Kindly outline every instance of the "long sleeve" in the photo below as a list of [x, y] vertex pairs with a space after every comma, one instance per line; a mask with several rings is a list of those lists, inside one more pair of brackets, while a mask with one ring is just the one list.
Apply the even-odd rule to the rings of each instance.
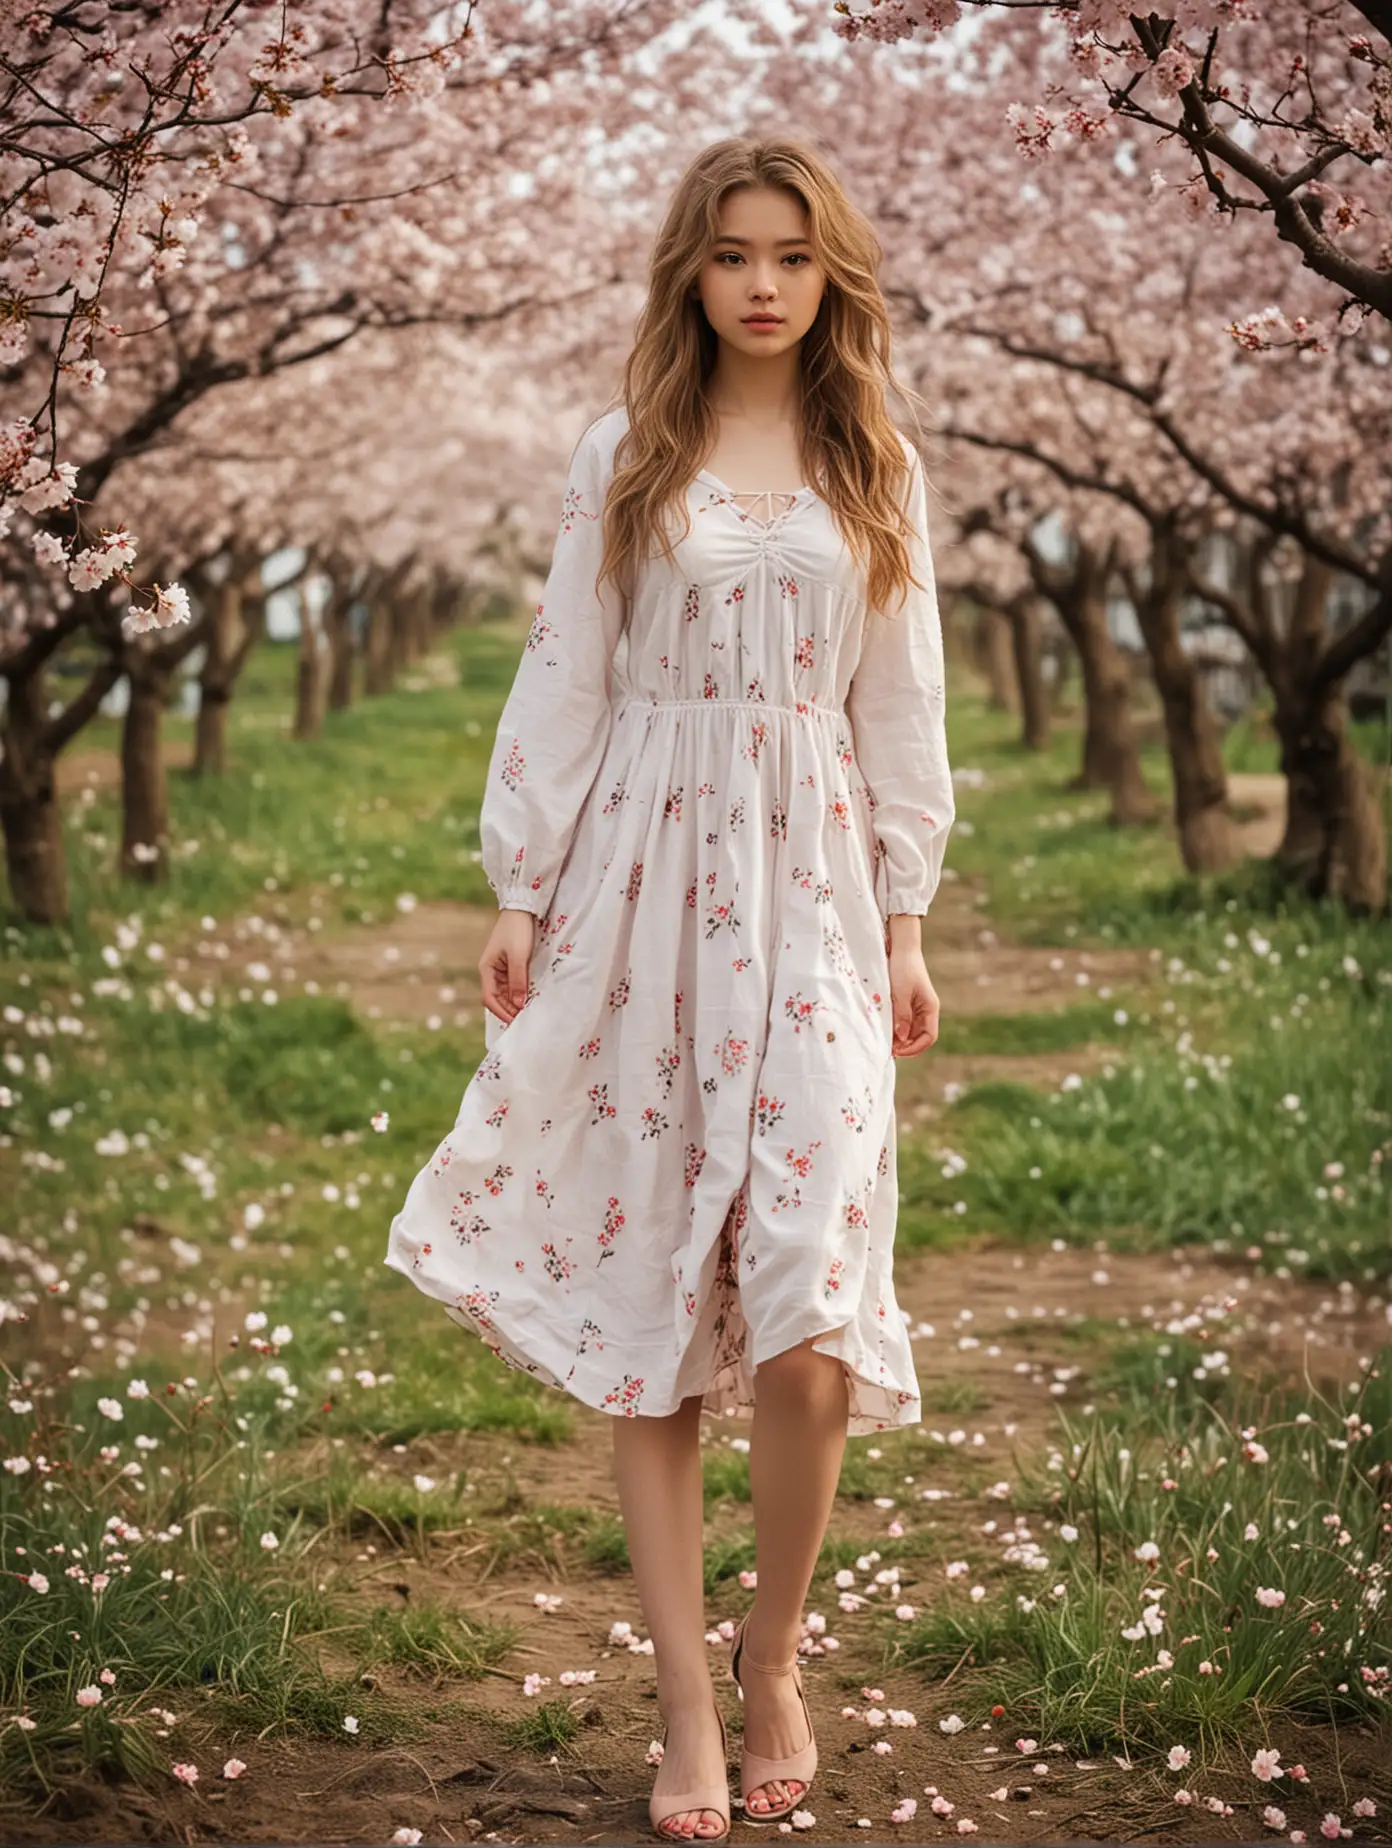
[[874, 869], [876, 898], [883, 919], [895, 914], [926, 915], [939, 883], [948, 834], [955, 818], [955, 802], [946, 744], [944, 651], [927, 522], [927, 491], [920, 457], [905, 443], [912, 460], [905, 509], [912, 528], [908, 541], [912, 572], [924, 588], [909, 585], [906, 600], [885, 612], [867, 609], [860, 656], [845, 700], [856, 754], [870, 800], [875, 841]]
[[598, 593], [594, 585], [601, 558], [604, 501], [612, 466], [592, 424], [581, 439], [571, 463], [551, 566], [516, 675], [500, 716], [479, 821], [483, 868], [501, 909], [524, 909], [542, 916], [547, 910], [609, 737], [612, 658], [623, 626], [624, 600], [609, 580]]

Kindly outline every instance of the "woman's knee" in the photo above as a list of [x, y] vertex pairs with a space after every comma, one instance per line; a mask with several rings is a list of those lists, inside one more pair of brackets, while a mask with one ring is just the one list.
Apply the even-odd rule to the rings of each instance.
[[818, 1349], [814, 1343], [825, 1338], [827, 1331], [812, 1336], [760, 1362], [756, 1369], [756, 1376], [786, 1378], [802, 1381], [830, 1375], [842, 1365], [839, 1358]]

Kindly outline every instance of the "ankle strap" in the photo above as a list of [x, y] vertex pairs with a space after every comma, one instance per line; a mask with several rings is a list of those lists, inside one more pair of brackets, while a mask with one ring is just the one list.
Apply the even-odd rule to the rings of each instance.
[[770, 1674], [788, 1674], [797, 1668], [799, 1661], [797, 1656], [787, 1662], [775, 1665], [760, 1662], [749, 1656], [741, 1638], [739, 1653], [739, 1663], [741, 1668], [751, 1666], [762, 1672]]

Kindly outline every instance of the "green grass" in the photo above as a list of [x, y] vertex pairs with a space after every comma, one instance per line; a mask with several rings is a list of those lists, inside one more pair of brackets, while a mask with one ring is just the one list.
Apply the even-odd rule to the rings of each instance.
[[[257, 1726], [341, 1736], [345, 1711], [360, 1717], [359, 1744], [389, 1741], [413, 1722], [356, 1680], [371, 1663], [422, 1676], [478, 1676], [506, 1662], [510, 1638], [468, 1607], [364, 1605], [353, 1572], [368, 1553], [432, 1561], [464, 1545], [471, 1575], [630, 1571], [623, 1523], [587, 1508], [476, 1494], [464, 1459], [473, 1440], [565, 1447], [578, 1429], [567, 1398], [509, 1372], [381, 1263], [390, 1218], [445, 1128], [484, 1045], [481, 1013], [461, 1032], [364, 1018], [344, 996], [210, 984], [196, 946], [228, 941], [234, 920], [320, 924], [320, 942], [398, 917], [398, 899], [492, 903], [479, 866], [477, 812], [497, 714], [522, 641], [518, 623], [454, 636], [460, 683], [360, 703], [307, 745], [288, 740], [295, 651], [263, 648], [231, 713], [231, 769], [221, 780], [172, 776], [173, 859], [165, 886], [121, 886], [113, 874], [119, 819], [110, 793], [67, 805], [75, 921], [64, 929], [4, 926], [13, 1015], [3, 1025], [9, 1295], [29, 1317], [7, 1326], [0, 1452], [31, 1466], [0, 1472], [0, 1705], [29, 1708], [36, 1728], [0, 1727], [0, 1779], [48, 1789], [83, 1768], [166, 1778], [179, 1736], [162, 1737], [147, 1708], [229, 1699]], [[950, 713], [953, 762], [986, 770], [986, 789], [963, 788], [948, 864], [987, 892], [983, 921], [1034, 945], [1130, 945], [1157, 952], [1135, 994], [1080, 992], [1062, 1008], [946, 1021], [942, 1053], [1045, 1057], [1101, 1045], [1114, 1066], [1059, 1092], [1003, 1081], [977, 1086], [900, 1149], [901, 1244], [951, 1246], [968, 1236], [1260, 1248], [1270, 1265], [1370, 1284], [1392, 1269], [1385, 1171], [1392, 1159], [1391, 963], [1386, 928], [1280, 898], [1260, 870], [1186, 881], [1161, 829], [1111, 830], [1101, 798], [1067, 792], [1079, 744], [1069, 730], [1037, 761], [1020, 752], [1005, 721], [964, 690]], [[1095, 1692], [1066, 1712], [1085, 1732], [1117, 1689], [1126, 1652], [1103, 1636], [1127, 1577], [1076, 1585], [1080, 1629], [1027, 1623], [1016, 1606], [941, 1606], [913, 1634], [928, 1670], [971, 1647], [1024, 1677], [1018, 1685], [1059, 1721], [1067, 1671]], [[1175, 1420], [1209, 1417], [1222, 1394], [1181, 1351], [1102, 1341], [1101, 1414], [1090, 1457], [1116, 1457], [1106, 1403], [1162, 1405]], [[849, 1446], [840, 1491], [863, 1504], [891, 1494], [918, 1454], [907, 1440], [880, 1459]], [[749, 1504], [748, 1456], [714, 1445], [702, 1454], [706, 1511], [724, 1516]], [[543, 1753], [577, 1743], [576, 1707], [559, 1699], [528, 1707], [517, 1740]], [[737, 1528], [706, 1548], [706, 1590], [721, 1594], [755, 1563], [751, 1533]], [[1226, 742], [1234, 766], [1272, 768], [1275, 751], [1258, 718]], [[969, 1416], [980, 1402], [969, 1382], [930, 1393], [928, 1415]], [[1106, 1505], [1099, 1531], [1111, 1561], [1140, 1505]], [[856, 1567], [862, 1547], [830, 1536], [818, 1570]], [[74, 1695], [107, 1668], [116, 1684], [74, 1723]], [[955, 1492], [969, 1500], [994, 1477], [958, 1456]], [[91, 1563], [110, 1553], [118, 1572], [94, 1595]], [[906, 1541], [884, 1540], [877, 1558], [914, 1566]], [[1303, 1692], [1284, 1681], [1260, 1698], [1299, 1707]], [[1203, 1510], [1180, 1495], [1165, 1517], [1196, 1523]], [[105, 720], [83, 735], [83, 750], [115, 742]], [[1206, 1717], [1209, 1689], [1188, 1688], [1186, 1712]], [[1163, 760], [1148, 750], [1147, 773], [1163, 795]]]
[[1156, 1750], [1177, 1742], [1209, 1755], [1281, 1714], [1317, 1721], [1382, 1723], [1389, 1685], [1385, 1499], [1377, 1486], [1392, 1454], [1392, 1347], [1385, 1348], [1359, 1390], [1334, 1403], [1302, 1389], [1212, 1378], [1202, 1395], [1186, 1389], [1182, 1360], [1169, 1342], [1147, 1337], [1107, 1377], [1091, 1418], [1064, 1417], [1057, 1451], [1026, 1466], [1016, 1503], [1042, 1570], [1023, 1555], [991, 1572], [991, 1595], [973, 1603], [965, 1579], [896, 1637], [898, 1658], [932, 1681], [967, 1666], [954, 1698], [969, 1717], [1003, 1702], [1015, 1722], [1046, 1738], [1073, 1738], [1086, 1749]]

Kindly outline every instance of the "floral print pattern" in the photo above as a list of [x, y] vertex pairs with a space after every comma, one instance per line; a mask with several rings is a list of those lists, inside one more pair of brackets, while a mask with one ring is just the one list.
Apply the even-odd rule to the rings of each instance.
[[805, 488], [769, 520], [752, 520], [726, 485], [703, 469], [687, 489], [688, 531], [673, 512], [671, 560], [654, 549], [626, 605], [609, 583], [597, 588], [605, 494], [625, 417], [617, 409], [590, 426], [572, 458], [552, 567], [498, 728], [479, 824], [484, 870], [501, 907], [531, 911], [537, 929], [526, 1001], [510, 1024], [485, 1015], [486, 1055], [466, 1084], [455, 1123], [420, 1169], [391, 1225], [386, 1259], [505, 1363], [614, 1416], [666, 1415], [693, 1394], [717, 1417], [751, 1407], [755, 1367], [803, 1340], [842, 1360], [849, 1388], [849, 1436], [919, 1421], [919, 1387], [891, 1272], [897, 1209], [896, 1130], [885, 920], [893, 912], [927, 913], [938, 883], [954, 804], [945, 747], [943, 659], [920, 463], [905, 444], [915, 587], [893, 612], [867, 611], [863, 576], [824, 502]]

